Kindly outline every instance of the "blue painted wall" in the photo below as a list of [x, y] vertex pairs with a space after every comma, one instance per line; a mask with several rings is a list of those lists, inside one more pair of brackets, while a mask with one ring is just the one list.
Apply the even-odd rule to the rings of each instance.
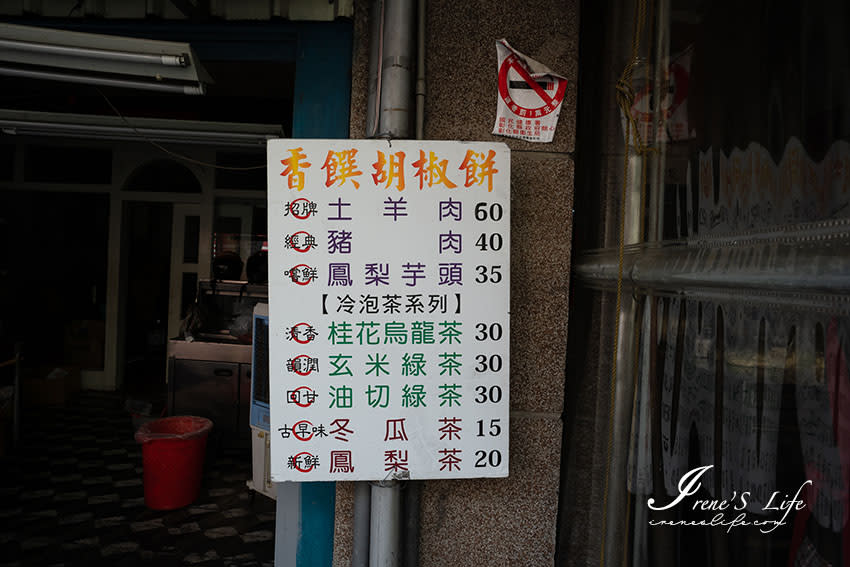
[[[342, 20], [331, 23], [306, 23], [299, 27], [296, 51], [296, 59], [292, 138], [348, 138], [351, 83], [351, 64], [353, 27], [351, 21]], [[298, 567], [328, 567], [332, 564], [335, 496], [335, 483], [301, 483], [301, 529], [296, 556]]]
[[299, 31], [297, 42], [292, 136], [296, 138], [349, 138], [349, 116], [351, 87], [352, 23], [346, 19], [331, 23], [310, 22], [304, 24]]

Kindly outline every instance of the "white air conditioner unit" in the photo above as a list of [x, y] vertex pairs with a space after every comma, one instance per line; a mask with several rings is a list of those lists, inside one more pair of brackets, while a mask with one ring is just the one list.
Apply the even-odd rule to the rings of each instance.
[[252, 479], [247, 482], [249, 488], [272, 498], [276, 498], [276, 486], [271, 479], [270, 472], [269, 389], [268, 353], [269, 333], [268, 304], [259, 303], [254, 306], [253, 319], [252, 377], [251, 390], [251, 407], [250, 418], [252, 434]]

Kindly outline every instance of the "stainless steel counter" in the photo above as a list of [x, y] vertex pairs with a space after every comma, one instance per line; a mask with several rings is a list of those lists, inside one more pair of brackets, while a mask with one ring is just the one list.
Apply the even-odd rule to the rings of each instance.
[[198, 415], [213, 420], [215, 433], [229, 442], [234, 441], [240, 445], [250, 443], [250, 402], [252, 345], [233, 342], [219, 342], [170, 340], [167, 349], [169, 363], [168, 390], [169, 415]]
[[191, 342], [180, 339], [171, 339], [168, 343], [167, 351], [169, 359], [174, 358], [193, 360], [215, 361], [251, 364], [252, 345], [228, 341], [200, 341], [196, 340]]

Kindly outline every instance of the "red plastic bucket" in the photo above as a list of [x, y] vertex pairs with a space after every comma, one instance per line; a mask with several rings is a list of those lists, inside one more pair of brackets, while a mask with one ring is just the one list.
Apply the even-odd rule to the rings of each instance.
[[193, 416], [176, 416], [156, 420], [143, 424], [135, 434], [136, 441], [142, 444], [144, 489], [146, 507], [158, 510], [171, 510], [189, 505], [197, 498], [200, 488], [207, 437], [213, 425], [209, 419]]

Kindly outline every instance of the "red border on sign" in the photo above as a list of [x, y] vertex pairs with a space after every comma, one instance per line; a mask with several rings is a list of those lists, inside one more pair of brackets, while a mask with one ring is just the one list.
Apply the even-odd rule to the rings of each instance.
[[[499, 70], [498, 85], [499, 94], [512, 113], [525, 118], [539, 118], [547, 115], [556, 110], [563, 101], [567, 85], [567, 80], [559, 77], [552, 77], [559, 85], [553, 97], [549, 95], [526, 70], [516, 54], [510, 54], [502, 63]], [[527, 108], [519, 105], [512, 99], [508, 90], [508, 72], [512, 67], [520, 76], [535, 92], [541, 99], [543, 104], [539, 107], [533, 108]], [[522, 115], [512, 109], [511, 106], [526, 111], [526, 115]]]

